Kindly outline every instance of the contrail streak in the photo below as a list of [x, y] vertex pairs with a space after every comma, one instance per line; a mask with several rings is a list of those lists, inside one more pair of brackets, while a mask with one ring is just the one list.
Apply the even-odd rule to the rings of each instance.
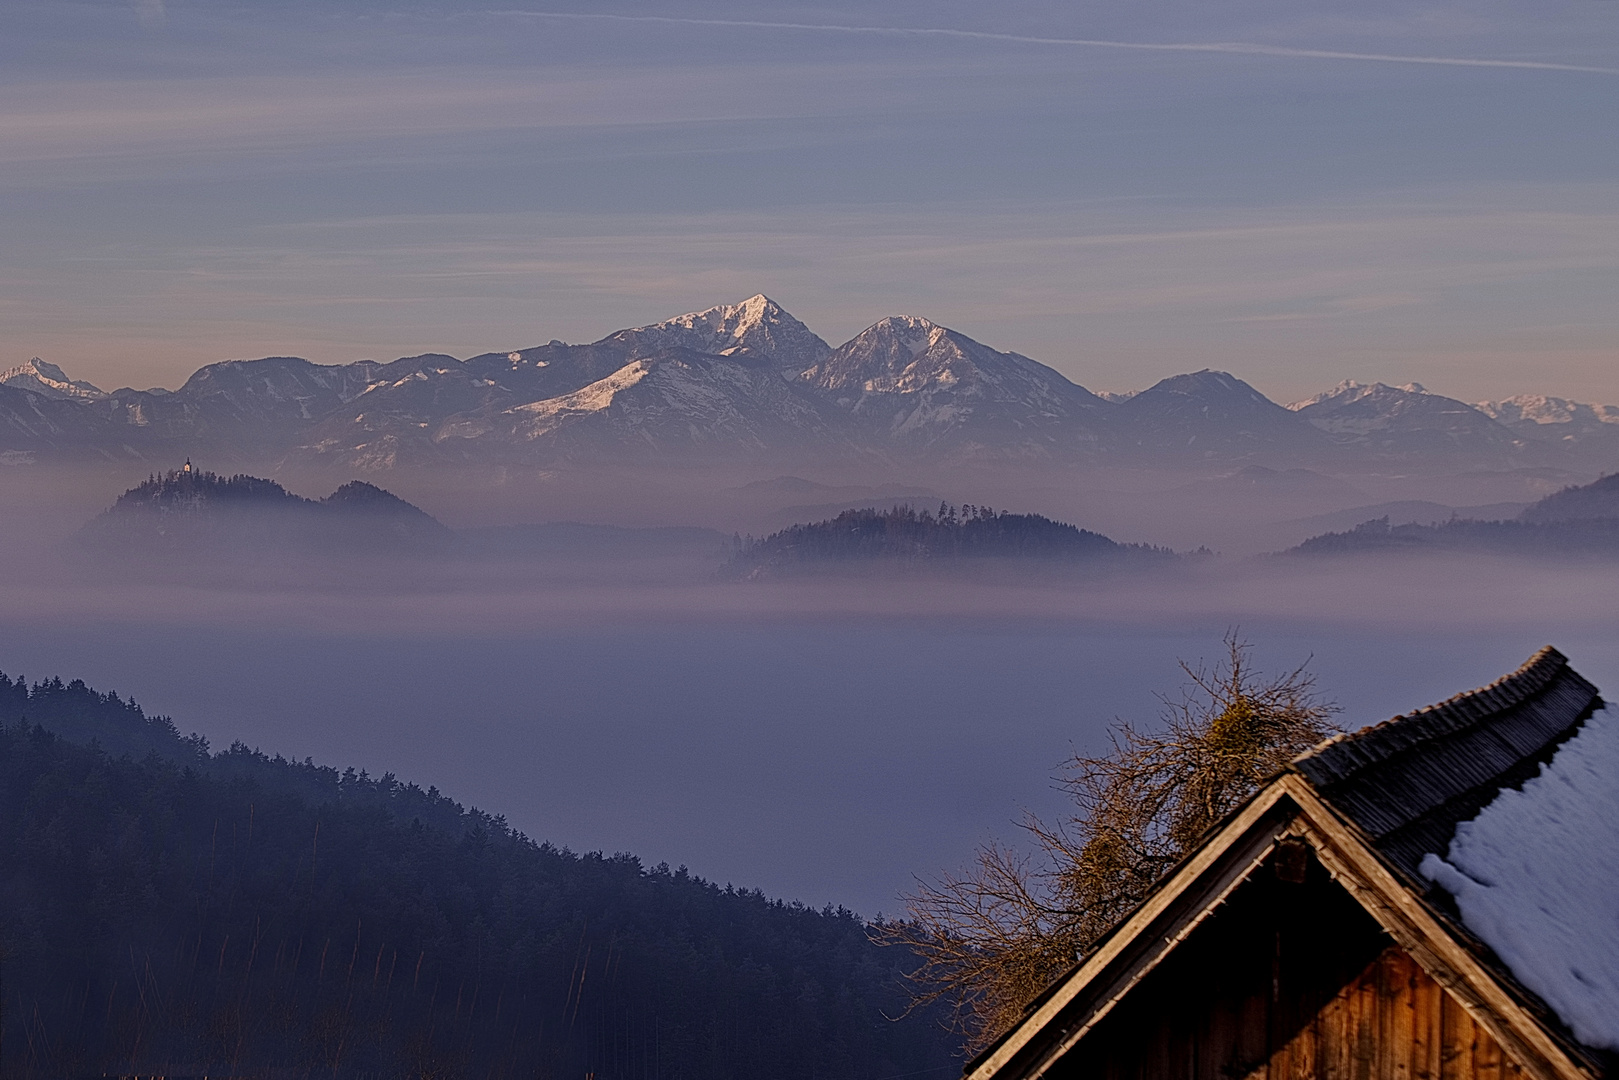
[[866, 35], [943, 37], [1035, 45], [1147, 51], [1212, 53], [1276, 57], [1463, 67], [1496, 68], [1619, 75], [1619, 68], [1549, 62], [1480, 58], [1422, 56], [1309, 49], [1238, 42], [1218, 43], [1157, 43], [1075, 38], [1058, 38], [942, 28], [841, 25], [643, 15], [630, 15], [512, 10], [492, 13], [537, 18], [801, 31]]

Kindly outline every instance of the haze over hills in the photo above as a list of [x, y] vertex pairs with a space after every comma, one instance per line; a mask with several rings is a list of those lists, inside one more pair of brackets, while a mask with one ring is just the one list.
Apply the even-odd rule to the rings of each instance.
[[1478, 408], [1428, 391], [1416, 382], [1399, 387], [1346, 381], [1329, 391], [1290, 407], [1340, 447], [1353, 448], [1370, 457], [1402, 460], [1417, 457], [1437, 464], [1452, 463], [1460, 467], [1508, 467], [1528, 461], [1538, 461], [1541, 444], [1512, 431]]
[[1064, 571], [1162, 567], [1177, 556], [1170, 550], [1142, 544], [1121, 544], [1101, 534], [1040, 515], [998, 512], [988, 507], [940, 505], [936, 512], [907, 505], [881, 510], [848, 510], [831, 519], [797, 525], [757, 540], [751, 538], [738, 546], [723, 570], [726, 577], [750, 580], [817, 574], [909, 574], [960, 576], [988, 569], [1046, 575]]
[[1512, 555], [1556, 556], [1560, 555], [1619, 556], [1619, 472], [1582, 486], [1564, 488], [1522, 509], [1514, 516], [1490, 519], [1483, 513], [1495, 508], [1479, 507], [1477, 517], [1454, 514], [1450, 519], [1435, 521], [1404, 513], [1404, 520], [1393, 520], [1393, 511], [1359, 523], [1344, 531], [1328, 532], [1310, 537], [1287, 553], [1301, 555], [1354, 555], [1372, 553], [1446, 553], [1469, 552]]
[[435, 556], [449, 553], [456, 544], [455, 534], [427, 513], [387, 491], [363, 481], [349, 481], [324, 499], [314, 500], [295, 495], [273, 481], [245, 475], [226, 477], [188, 467], [154, 476], [124, 494], [76, 534], [73, 546], [78, 552], [120, 567], [133, 562], [161, 566], [174, 559], [189, 572], [202, 560], [263, 566], [266, 562], [296, 562], [311, 557]]
[[539, 466], [674, 462], [1027, 463], [1204, 468], [1253, 464], [1347, 472], [1381, 469], [1444, 471], [1546, 469], [1574, 478], [1619, 467], [1619, 408], [1531, 396], [1470, 405], [1420, 387], [1346, 383], [1314, 398], [1283, 407], [1230, 373], [1207, 370], [1169, 378], [1135, 394], [1099, 396], [1031, 358], [995, 349], [919, 317], [886, 317], [836, 349], [763, 295], [575, 345], [560, 343], [460, 359], [440, 354], [323, 367], [292, 356], [226, 361], [201, 368], [176, 391], [121, 389], [107, 393], [39, 359], [0, 374], [0, 450], [9, 462], [72, 460], [163, 461], [206, 454], [215, 461], [382, 471], [417, 466]]
[[8, 1076], [183, 1075], [378, 1077], [562, 1076], [815, 1078], [942, 1074], [951, 1070], [951, 1047], [938, 1008], [906, 1013], [901, 978], [910, 957], [872, 942], [867, 924], [850, 910], [770, 900], [761, 891], [721, 885], [626, 854], [578, 854], [417, 784], [268, 755], [239, 742], [218, 752], [128, 699], [57, 678], [33, 683], [0, 673], [0, 908], [3, 912]]

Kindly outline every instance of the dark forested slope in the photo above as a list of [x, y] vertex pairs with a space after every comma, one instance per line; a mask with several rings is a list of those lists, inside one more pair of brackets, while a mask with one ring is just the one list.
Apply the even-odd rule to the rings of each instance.
[[875, 948], [852, 912], [785, 904], [621, 855], [579, 854], [525, 838], [499, 818], [459, 806], [433, 789], [268, 756], [239, 745], [217, 754], [125, 700], [57, 679], [30, 687], [0, 676], [0, 947], [3, 951], [3, 1074], [8, 1077], [150, 1074], [411, 1077], [783, 1078], [875, 1078], [950, 1071], [950, 1042], [934, 1018], [915, 1014], [901, 1022], [903, 953]]

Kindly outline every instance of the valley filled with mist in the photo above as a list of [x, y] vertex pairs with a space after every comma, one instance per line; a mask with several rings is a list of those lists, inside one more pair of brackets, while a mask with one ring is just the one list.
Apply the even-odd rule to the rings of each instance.
[[[1619, 26], [1612, 4], [1208, 0], [1130, 3], [716, 0], [495, 5], [383, 0], [11, 0], [0, 29], [0, 1080], [938, 1080], [1083, 1075], [1329, 1073], [1350, 1057], [1383, 1072], [1591, 1077], [1619, 1067], [1615, 844], [1590, 841], [1619, 804], [1597, 695], [1619, 695], [1619, 138]], [[1514, 802], [1585, 802], [1546, 830], [1470, 828]], [[1521, 873], [1498, 837], [1524, 839], [1548, 872]]]
[[[1544, 398], [1467, 405], [1416, 386], [1352, 385], [1285, 407], [1222, 371], [1172, 377], [1138, 394], [1095, 396], [1051, 369], [918, 319], [889, 319], [835, 350], [762, 296], [577, 346], [327, 367], [285, 357], [210, 365], [176, 391], [105, 392], [38, 361], [0, 379], [0, 672], [0, 763], [14, 770], [10, 941], [39, 1002], [29, 1076], [117, 1058], [161, 1063], [241, 1060], [341, 1075], [580, 1071], [614, 1075], [820, 1075], [829, 1052], [841, 1074], [948, 1072], [956, 1045], [940, 1005], [904, 1011], [911, 956], [876, 940], [920, 885], [955, 873], [987, 843], [1022, 851], [1028, 815], [1059, 822], [1074, 806], [1057, 773], [1073, 754], [1105, 753], [1121, 721], [1149, 728], [1234, 634], [1269, 672], [1306, 667], [1351, 730], [1486, 682], [1550, 642], [1599, 683], [1619, 683], [1619, 445], [1615, 409]], [[124, 953], [142, 958], [138, 998], [118, 999]], [[326, 978], [332, 942], [351, 951], [341, 984]]]
[[[1310, 662], [1352, 728], [1476, 684], [1552, 641], [1601, 681], [1619, 641], [1610, 616], [1619, 566], [1612, 540], [1568, 551], [1385, 547], [1276, 554], [1366, 525], [1442, 530], [1444, 521], [1533, 519], [1545, 482], [1523, 474], [1330, 475], [1234, 461], [1198, 469], [1031, 468], [974, 463], [775, 474], [761, 467], [656, 465], [519, 470], [403, 468], [352, 474], [441, 531], [427, 550], [337, 531], [297, 545], [258, 517], [223, 533], [151, 533], [105, 533], [115, 500], [158, 491], [130, 464], [37, 464], [0, 469], [7, 564], [0, 571], [0, 652], [11, 675], [76, 678], [129, 695], [211, 740], [415, 779], [510, 820], [527, 834], [581, 850], [626, 851], [787, 898], [889, 912], [914, 878], [949, 871], [989, 836], [1015, 840], [1020, 813], [1060, 809], [1051, 771], [1074, 748], [1094, 748], [1116, 718], [1149, 723], [1184, 679], [1176, 664], [1214, 654], [1225, 631], [1238, 627], [1273, 668]], [[1039, 515], [1152, 557], [1110, 562], [1034, 558], [839, 559], [809, 577], [728, 573], [745, 547], [814, 523], [892, 511]], [[305, 516], [337, 485], [332, 474], [280, 468], [273, 503]], [[1576, 516], [1611, 529], [1608, 485], [1595, 485]], [[86, 550], [95, 521], [114, 546]]]

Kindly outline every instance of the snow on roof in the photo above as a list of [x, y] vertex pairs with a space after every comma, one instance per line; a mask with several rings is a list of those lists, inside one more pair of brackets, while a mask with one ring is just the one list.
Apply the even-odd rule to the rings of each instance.
[[1420, 871], [1455, 897], [1464, 925], [1492, 948], [1520, 982], [1547, 1003], [1580, 1042], [1594, 1048], [1619, 1050], [1619, 710], [1610, 708], [1595, 712], [1576, 736], [1561, 747], [1546, 767], [1519, 790], [1505, 789], [1471, 821], [1458, 825], [1446, 859], [1430, 853], [1420, 863]]

